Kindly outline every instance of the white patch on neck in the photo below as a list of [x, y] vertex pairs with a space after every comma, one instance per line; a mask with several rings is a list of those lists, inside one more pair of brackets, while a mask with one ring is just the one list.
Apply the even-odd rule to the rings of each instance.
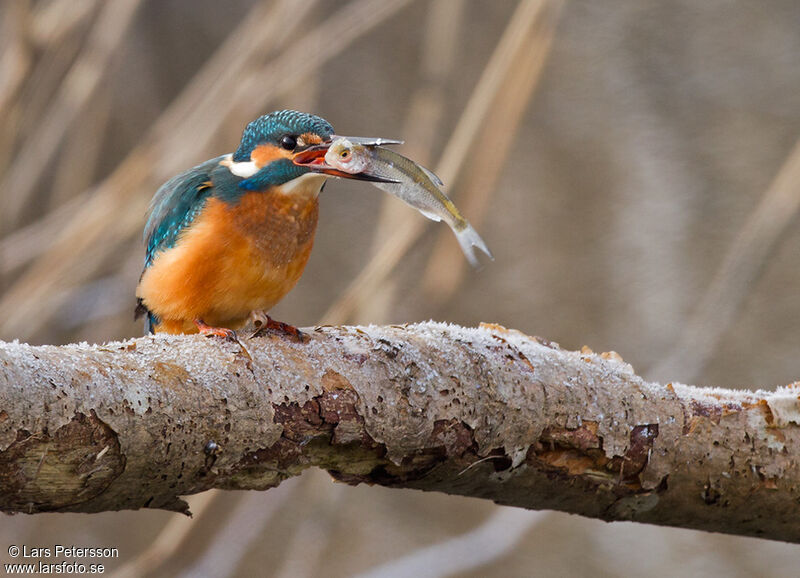
[[260, 170], [253, 161], [239, 162], [234, 162], [232, 159], [232, 155], [227, 155], [221, 162], [222, 165], [228, 167], [229, 171], [236, 176], [244, 178], [249, 178], [256, 174]]
[[308, 195], [314, 197], [318, 195], [323, 184], [328, 175], [317, 173], [307, 173], [301, 176], [284, 183], [279, 189], [283, 194], [292, 195], [298, 194], [303, 195]]
[[[281, 192], [288, 195], [296, 194], [307, 195], [314, 197], [318, 195], [322, 186], [328, 175], [317, 173], [307, 173], [283, 184], [280, 188]], [[241, 162], [233, 162], [231, 153], [221, 160], [220, 164], [227, 167], [232, 174], [244, 178], [248, 178], [256, 174], [259, 169], [253, 161]]]

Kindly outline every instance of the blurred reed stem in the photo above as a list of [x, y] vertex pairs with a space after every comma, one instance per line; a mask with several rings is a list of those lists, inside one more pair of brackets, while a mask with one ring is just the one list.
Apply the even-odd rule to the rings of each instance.
[[[500, 178], [509, 159], [524, 114], [537, 87], [551, 48], [562, 3], [558, 0], [553, 0], [542, 18], [528, 32], [527, 42], [520, 45], [517, 52], [511, 57], [516, 65], [508, 70], [503, 82], [505, 89], [497, 93], [475, 145], [469, 154], [471, 161], [462, 172], [457, 183], [458, 198], [462, 212], [477, 230], [484, 220]], [[424, 291], [434, 303], [441, 303], [452, 297], [463, 280], [467, 269], [467, 264], [451, 231], [441, 228], [421, 282]]]
[[[529, 31], [541, 18], [548, 3], [544, 0], [521, 0], [512, 16], [473, 93], [445, 149], [436, 171], [444, 182], [455, 182], [461, 170], [469, 157], [468, 153], [475, 142], [497, 94], [504, 89], [504, 82], [510, 69], [516, 65], [513, 58], [527, 40]], [[381, 283], [387, 278], [425, 229], [426, 223], [420, 218], [409, 221], [407, 226], [396, 230], [388, 237], [355, 279], [351, 282], [343, 294], [322, 317], [322, 324], [336, 324], [345, 322], [374, 294]]]
[[[404, 153], [421, 164], [428, 166], [446, 113], [447, 88], [456, 64], [458, 43], [463, 21], [465, 4], [463, 0], [437, 0], [429, 4], [420, 64], [420, 81], [410, 103], [401, 136], [407, 143], [404, 148]], [[395, 304], [398, 287], [397, 270], [394, 275], [386, 279], [359, 308], [354, 314], [353, 319], [356, 323], [381, 323], [389, 321], [389, 311]], [[386, 195], [382, 203], [381, 210], [373, 235], [372, 256], [379, 251], [384, 241], [394, 230], [405, 228], [412, 220], [421, 218], [417, 213], [393, 197]]]
[[8, 198], [2, 215], [6, 228], [11, 223], [18, 222], [31, 197], [36, 193], [36, 187], [45, 173], [45, 167], [50, 166], [60, 146], [76, 118], [92, 99], [116, 51], [122, 43], [142, 0], [118, 0], [104, 5], [81, 51], [66, 76], [60, 84], [57, 93], [26, 139], [22, 143], [19, 151], [0, 185], [0, 190], [14, 191], [14, 195]]
[[[9, 289], [0, 301], [0, 318], [5, 319], [1, 334], [27, 340], [55, 315], [72, 291], [80, 290], [80, 284], [95, 274], [103, 260], [101, 256], [109, 254], [140, 231], [147, 202], [157, 187], [169, 177], [202, 159], [208, 144], [231, 111], [241, 109], [251, 117], [260, 114], [267, 103], [288, 92], [357, 39], [407, 5], [411, 0], [354, 0], [335, 12], [324, 22], [304, 34], [304, 43], [308, 45], [308, 51], [297, 51], [291, 43], [280, 44], [281, 50], [265, 68], [254, 74], [245, 74], [229, 85], [239, 88], [219, 94], [212, 89], [229, 68], [248, 61], [247, 54], [233, 53], [233, 58], [223, 59], [219, 56], [249, 40], [250, 55], [265, 42], [279, 40], [296, 28], [313, 2], [290, 2], [291, 9], [285, 9], [286, 21], [271, 17], [258, 28], [250, 21], [243, 24], [250, 37], [232, 36], [198, 73], [209, 82], [207, 91], [203, 91], [200, 102], [194, 102], [185, 91], [159, 120], [150, 132], [107, 179], [98, 185], [96, 194], [80, 207], [61, 233], [50, 241], [52, 245]], [[193, 96], [199, 92], [196, 84], [187, 88]], [[206, 110], [215, 110], [214, 115], [204, 116]], [[176, 123], [173, 131], [164, 130]], [[89, 252], [96, 253], [87, 261]], [[68, 290], [59, 291], [66, 283]]]
[[792, 224], [796, 222], [800, 208], [800, 140], [798, 140], [757, 206], [743, 225], [691, 317], [687, 321], [673, 347], [647, 374], [648, 379], [665, 380], [679, 378], [685, 381], [695, 380], [701, 375], [717, 348], [723, 336], [731, 326], [779, 243]]
[[109, 575], [109, 578], [136, 578], [149, 575], [177, 551], [197, 525], [198, 519], [212, 502], [217, 494], [222, 493], [218, 490], [211, 490], [187, 497], [192, 517], [180, 514], [174, 514], [154, 538], [150, 546]]

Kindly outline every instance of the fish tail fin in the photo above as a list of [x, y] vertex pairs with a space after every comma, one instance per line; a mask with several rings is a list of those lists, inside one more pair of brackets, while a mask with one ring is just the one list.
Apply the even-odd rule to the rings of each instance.
[[475, 254], [475, 248], [479, 249], [494, 261], [493, 255], [484, 241], [477, 232], [468, 222], [464, 221], [465, 226], [459, 229], [454, 229], [455, 234], [463, 252], [468, 261], [473, 267], [478, 268], [480, 264]]

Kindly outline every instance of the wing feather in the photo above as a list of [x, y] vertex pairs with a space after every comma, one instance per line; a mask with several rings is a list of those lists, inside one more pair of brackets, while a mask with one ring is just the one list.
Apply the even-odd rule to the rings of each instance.
[[150, 266], [158, 253], [175, 245], [179, 235], [194, 219], [202, 209], [207, 198], [213, 194], [214, 188], [211, 175], [223, 156], [201, 164], [171, 179], [161, 186], [154, 196], [150, 206], [150, 213], [144, 232], [144, 239], [146, 246], [145, 269]]
[[[203, 209], [206, 199], [216, 193], [215, 177], [221, 174], [220, 169], [232, 177], [227, 169], [221, 167], [220, 162], [224, 157], [219, 157], [203, 163], [171, 179], [159, 188], [150, 204], [149, 216], [144, 231], [144, 239], [146, 250], [144, 269], [150, 267], [158, 253], [175, 245], [181, 232], [186, 228]], [[135, 317], [145, 316], [145, 333], [152, 333], [161, 320], [147, 308], [140, 298], [137, 302]], [[236, 186], [228, 178], [222, 178], [224, 187]]]

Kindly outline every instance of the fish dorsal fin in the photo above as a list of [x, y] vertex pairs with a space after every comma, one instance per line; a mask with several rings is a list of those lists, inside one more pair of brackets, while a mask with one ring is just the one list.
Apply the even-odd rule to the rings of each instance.
[[421, 170], [430, 178], [433, 183], [439, 187], [443, 187], [443, 183], [439, 177], [434, 173], [430, 170], [420, 165], [418, 165]]

